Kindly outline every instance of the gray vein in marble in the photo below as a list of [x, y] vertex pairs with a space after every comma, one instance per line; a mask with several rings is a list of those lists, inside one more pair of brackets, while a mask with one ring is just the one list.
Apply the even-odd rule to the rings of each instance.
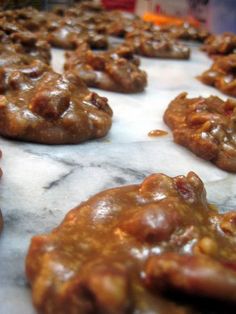
[[66, 173], [62, 175], [57, 179], [48, 183], [46, 186], [43, 186], [43, 189], [48, 190], [52, 188], [57, 187], [62, 181], [73, 173], [75, 169], [72, 169], [70, 170]]

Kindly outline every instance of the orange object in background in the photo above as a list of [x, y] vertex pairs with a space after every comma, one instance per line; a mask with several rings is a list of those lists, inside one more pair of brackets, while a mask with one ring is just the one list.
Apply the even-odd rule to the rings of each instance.
[[194, 18], [190, 16], [183, 18], [166, 15], [155, 13], [149, 12], [145, 12], [143, 16], [143, 19], [146, 21], [151, 22], [157, 25], [181, 25], [186, 22], [187, 22], [191, 25], [198, 27], [199, 26], [199, 22]]

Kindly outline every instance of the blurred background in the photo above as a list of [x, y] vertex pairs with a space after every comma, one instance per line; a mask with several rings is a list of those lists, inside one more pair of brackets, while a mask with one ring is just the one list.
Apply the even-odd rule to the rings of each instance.
[[[154, 21], [163, 16], [183, 18], [187, 20], [192, 19], [212, 32], [217, 33], [221, 33], [227, 31], [236, 32], [236, 0], [157, 0], [95, 0], [95, 2], [101, 3], [108, 9], [120, 9], [138, 14], [145, 17], [145, 19]], [[83, 2], [78, 0], [45, 0], [41, 1], [37, 0], [23, 0], [19, 1], [9, 0], [0, 0], [0, 9], [9, 9], [22, 7], [31, 5], [39, 9], [49, 9], [56, 5], [63, 6], [71, 5], [76, 2]]]

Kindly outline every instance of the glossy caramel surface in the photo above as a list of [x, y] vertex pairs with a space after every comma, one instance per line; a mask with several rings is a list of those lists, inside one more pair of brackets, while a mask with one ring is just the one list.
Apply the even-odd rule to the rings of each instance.
[[32, 240], [26, 260], [26, 273], [32, 287], [34, 305], [39, 313], [53, 314], [92, 313], [198, 313], [188, 302], [189, 298], [185, 296], [185, 306], [179, 305], [170, 297], [161, 294], [166, 291], [177, 291], [181, 294], [208, 297], [232, 302], [236, 302], [236, 264], [235, 229], [236, 213], [221, 214], [207, 203], [205, 190], [203, 184], [197, 175], [192, 172], [185, 176], [170, 178], [163, 174], [154, 174], [148, 177], [139, 185], [126, 186], [101, 192], [68, 213], [61, 225], [48, 234], [35, 236]]
[[226, 32], [228, 33], [219, 34], [215, 35], [211, 35], [206, 39], [202, 48], [205, 51], [211, 56], [220, 55], [227, 55], [236, 52], [236, 35], [233, 33]]
[[190, 55], [190, 49], [185, 45], [173, 39], [169, 34], [165, 33], [155, 30], [150, 31], [134, 30], [133, 32], [129, 32], [126, 36], [126, 44], [131, 46], [134, 50], [136, 54], [147, 57], [155, 58], [178, 59], [189, 59]]
[[147, 74], [138, 67], [140, 62], [138, 58], [134, 56], [134, 50], [124, 45], [122, 45], [104, 52], [95, 52], [89, 49], [87, 45], [81, 45], [78, 49], [72, 52], [66, 52], [66, 62], [64, 67], [66, 71], [71, 71], [80, 77], [88, 87], [94, 87], [106, 90], [125, 93], [131, 93], [142, 92], [145, 88], [147, 84]]
[[202, 42], [208, 38], [209, 34], [207, 30], [203, 28], [193, 26], [186, 22], [180, 25], [165, 25], [161, 27], [161, 31], [164, 32], [168, 33], [173, 38], [184, 40], [192, 40]]
[[206, 98], [201, 97], [193, 98], [187, 98], [187, 93], [180, 93], [169, 105], [164, 115], [164, 121], [173, 131], [174, 141], [188, 148], [198, 156], [202, 158], [213, 162], [220, 168], [227, 171], [236, 172], [236, 127], [235, 123], [236, 111], [236, 101], [233, 99], [229, 99], [225, 101], [221, 100], [219, 97], [213, 96]]
[[8, 60], [7, 65], [0, 67], [0, 87], [1, 91], [0, 104], [0, 134], [7, 137], [28, 141], [49, 144], [61, 144], [78, 143], [88, 139], [102, 137], [107, 133], [111, 126], [111, 121], [112, 111], [108, 104], [107, 99], [99, 96], [96, 93], [90, 92], [80, 79], [70, 74], [64, 76], [54, 72], [51, 68], [43, 63], [39, 60], [30, 59], [22, 60], [21, 56], [13, 61]]
[[205, 71], [198, 77], [200, 81], [207, 85], [213, 86], [218, 89], [225, 94], [236, 97], [236, 78], [235, 74], [236, 68], [236, 54], [229, 54], [228, 56], [218, 57], [214, 60], [212, 65], [209, 69]]

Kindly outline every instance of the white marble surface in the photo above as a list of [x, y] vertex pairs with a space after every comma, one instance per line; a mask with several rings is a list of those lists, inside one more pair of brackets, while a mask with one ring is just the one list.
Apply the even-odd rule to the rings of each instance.
[[[0, 138], [0, 146], [3, 153], [3, 157], [0, 163], [4, 173], [0, 184], [1, 206], [5, 222], [5, 227], [0, 239], [0, 314], [35, 314], [31, 304], [30, 290], [27, 284], [24, 272], [24, 260], [31, 237], [35, 234], [46, 232], [57, 225], [62, 219], [67, 211], [93, 194], [109, 187], [140, 182], [145, 176], [154, 172], [163, 172], [171, 176], [185, 174], [191, 170], [199, 174], [206, 186], [209, 201], [216, 204], [223, 210], [236, 208], [236, 176], [220, 170], [210, 163], [198, 158], [186, 149], [173, 143], [171, 133], [164, 137], [151, 138], [146, 135], [150, 130], [157, 129], [169, 130], [162, 121], [162, 115], [169, 102], [182, 91], [189, 91], [189, 96], [208, 95], [213, 94], [225, 97], [214, 89], [203, 85], [194, 78], [209, 66], [211, 62], [195, 45], [190, 61], [179, 61], [142, 59], [142, 67], [148, 72], [149, 84], [145, 92], [137, 95], [126, 95], [102, 91], [98, 93], [107, 97], [114, 112], [113, 125], [111, 130], [107, 137], [98, 141], [92, 141], [78, 145], [56, 146], [41, 145], [12, 141]], [[58, 70], [62, 69], [63, 58], [63, 51], [54, 51], [53, 65]]]

